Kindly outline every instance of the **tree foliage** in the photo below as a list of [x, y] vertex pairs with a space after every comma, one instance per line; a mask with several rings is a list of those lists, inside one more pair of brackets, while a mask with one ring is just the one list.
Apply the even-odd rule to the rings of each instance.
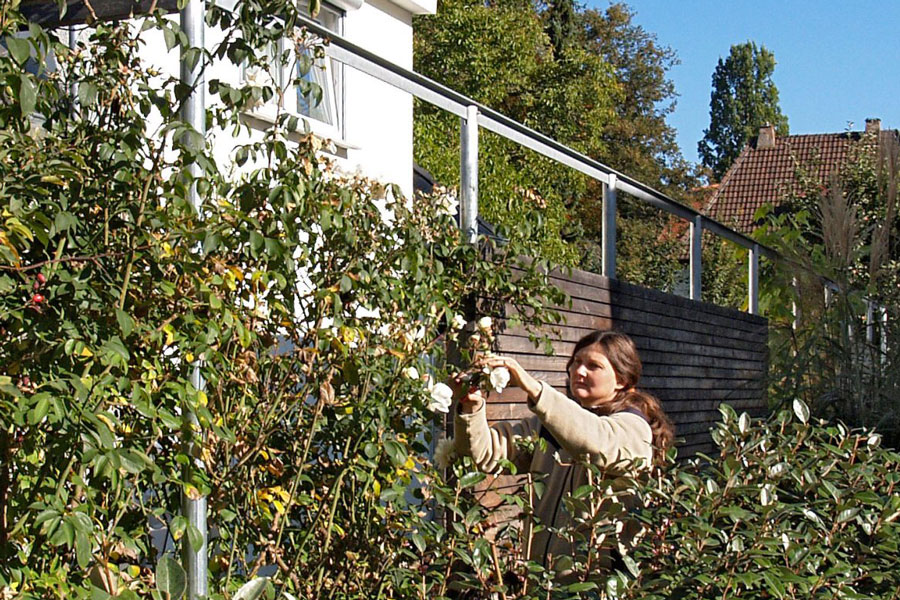
[[[415, 69], [470, 96], [488, 106], [594, 158], [679, 196], [694, 181], [674, 142], [674, 132], [664, 121], [671, 110], [675, 90], [665, 74], [675, 61], [673, 50], [659, 45], [653, 36], [632, 22], [633, 13], [620, 3], [604, 11], [576, 10], [573, 14], [565, 1], [537, 5], [529, 2], [478, 3], [467, 0], [449, 0], [442, 2], [436, 15], [417, 19], [415, 34]], [[545, 223], [545, 232], [537, 242], [551, 258], [569, 265], [591, 268], [599, 259], [601, 188], [600, 184], [493, 135], [481, 133], [480, 210], [487, 220], [500, 225], [525, 219]], [[458, 120], [429, 106], [416, 105], [416, 160], [446, 184], [458, 180]], [[651, 240], [661, 235], [667, 219], [654, 209], [631, 208], [638, 204], [622, 203], [621, 219], [653, 223]], [[647, 251], [644, 244], [640, 250], [623, 249], [621, 256], [637, 256]]]
[[773, 54], [763, 46], [758, 47], [754, 41], [731, 46], [729, 56], [724, 60], [720, 58], [712, 77], [712, 89], [710, 103], [710, 125], [704, 132], [704, 137], [698, 144], [698, 150], [702, 163], [711, 170], [715, 179], [720, 179], [738, 156], [745, 145], [756, 136], [760, 127], [769, 124], [774, 126], [777, 134], [782, 136], [789, 134], [787, 117], [781, 113], [777, 87], [772, 79], [776, 63]]

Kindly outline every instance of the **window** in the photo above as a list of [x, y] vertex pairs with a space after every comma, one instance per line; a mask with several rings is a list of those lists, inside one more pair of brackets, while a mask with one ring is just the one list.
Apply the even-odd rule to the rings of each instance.
[[[281, 70], [273, 75], [255, 72], [244, 66], [244, 80], [255, 79], [258, 85], [275, 84], [282, 90], [280, 108], [277, 97], [254, 109], [253, 113], [258, 116], [272, 118], [280, 111], [307, 117], [312, 131], [333, 138], [342, 138], [341, 108], [342, 104], [342, 66], [326, 56], [315, 57], [314, 50], [321, 40], [312, 36], [296, 49], [292, 40], [284, 39], [268, 51], [271, 59], [291, 53]], [[330, 31], [340, 35], [342, 12], [323, 3], [320, 12], [315, 20]], [[301, 80], [300, 85], [293, 86], [294, 80]]]

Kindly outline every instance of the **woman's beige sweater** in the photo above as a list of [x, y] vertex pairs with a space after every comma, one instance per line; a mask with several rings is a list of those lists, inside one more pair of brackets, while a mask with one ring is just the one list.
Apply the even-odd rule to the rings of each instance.
[[[593, 413], [542, 381], [541, 392], [534, 402], [529, 401], [529, 407], [535, 416], [515, 422], [502, 422], [490, 427], [487, 422], [484, 405], [472, 414], [457, 414], [455, 421], [456, 448], [461, 453], [470, 455], [481, 470], [492, 473], [497, 472], [500, 460], [507, 460], [543, 479], [545, 491], [534, 507], [535, 515], [543, 525], [556, 529], [564, 526], [571, 520], [563, 504], [563, 498], [587, 483], [587, 473], [581, 463], [584, 458], [603, 469], [611, 478], [625, 471], [650, 467], [652, 457], [652, 433], [648, 422], [638, 414], [624, 411], [603, 417]], [[530, 559], [550, 567], [550, 557], [571, 556], [573, 551], [570, 545], [545, 528], [537, 533], [532, 541]], [[542, 424], [549, 434], [546, 451], [536, 450], [531, 455], [517, 448], [516, 440], [522, 438], [538, 438]]]

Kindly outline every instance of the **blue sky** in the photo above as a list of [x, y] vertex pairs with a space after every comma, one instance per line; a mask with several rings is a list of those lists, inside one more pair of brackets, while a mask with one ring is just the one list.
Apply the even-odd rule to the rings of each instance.
[[[851, 120], [854, 130], [862, 130], [866, 117], [882, 118], [882, 127], [900, 128], [900, 4], [897, 0], [741, 1], [719, 0], [631, 0], [626, 3], [636, 11], [635, 22], [656, 35], [658, 41], [676, 50], [681, 63], [669, 72], [679, 96], [676, 110], [668, 120], [677, 129], [679, 144], [687, 160], [697, 161], [697, 144], [709, 122], [709, 101], [712, 74], [719, 58], [727, 56], [731, 45], [751, 40], [773, 52], [777, 63], [773, 78], [779, 90], [782, 112], [788, 116], [791, 134], [837, 132], [845, 130]], [[604, 0], [590, 0], [591, 7], [604, 8], [610, 3]]]

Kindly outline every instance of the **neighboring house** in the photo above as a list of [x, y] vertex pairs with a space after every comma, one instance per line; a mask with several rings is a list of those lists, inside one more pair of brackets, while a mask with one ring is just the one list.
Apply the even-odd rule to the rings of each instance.
[[[336, 158], [339, 169], [351, 173], [357, 172], [386, 183], [396, 183], [408, 197], [413, 194], [413, 101], [410, 95], [380, 81], [326, 58], [315, 65], [308, 76], [323, 88], [322, 101], [317, 105], [299, 93], [286, 93], [284, 105], [279, 109], [304, 117], [313, 132], [333, 142], [326, 150]], [[402, 67], [413, 68], [413, 38], [412, 19], [415, 14], [434, 14], [437, 0], [323, 0], [317, 22], [355, 44]], [[102, 18], [126, 18], [135, 7], [146, 10], [150, 1], [91, 0], [89, 7], [83, 0], [69, 0], [67, 13], [60, 23], [57, 0], [23, 0], [23, 12], [32, 20], [47, 26], [76, 24], [78, 30], [92, 11]], [[148, 31], [144, 38], [146, 59], [172, 74], [179, 74], [178, 49], [167, 51], [161, 31]], [[236, 143], [248, 141], [271, 124], [278, 107], [271, 103], [256, 108], [244, 115], [244, 122], [250, 126], [251, 136], [237, 138]], [[224, 62], [217, 62], [207, 70], [207, 81], [217, 78], [233, 85], [257, 75]], [[216, 158], [220, 165], [228, 164], [234, 142], [221, 144], [214, 141], [229, 139], [213, 133]], [[212, 48], [221, 38], [221, 32], [208, 28], [205, 36], [207, 48]], [[175, 0], [160, 0], [156, 5], [174, 13], [173, 18], [178, 18]], [[290, 78], [290, 72], [275, 75], [286, 85]], [[217, 0], [220, 6], [233, 6], [237, 0]]]
[[838, 174], [853, 154], [854, 147], [860, 144], [868, 144], [874, 153], [877, 143], [900, 139], [897, 130], [881, 130], [880, 119], [867, 119], [865, 131], [828, 134], [794, 135], [778, 138], [772, 126], [761, 127], [757, 138], [747, 145], [705, 202], [700, 212], [744, 234], [751, 234], [758, 226], [754, 216], [760, 207], [767, 204], [777, 207], [789, 193], [799, 190], [798, 173], [802, 172], [815, 183], [826, 187], [832, 176]]

